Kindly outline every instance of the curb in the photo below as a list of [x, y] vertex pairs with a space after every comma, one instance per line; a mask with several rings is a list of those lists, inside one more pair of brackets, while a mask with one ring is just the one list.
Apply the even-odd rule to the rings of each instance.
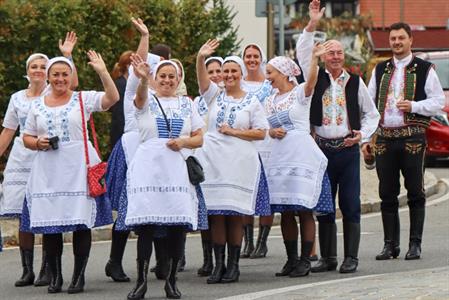
[[[112, 225], [109, 225], [97, 228], [92, 230], [92, 241], [106, 241], [111, 239], [111, 235]], [[428, 172], [432, 177], [430, 181], [425, 185], [426, 197], [427, 198], [438, 193], [440, 184], [447, 185], [446, 180], [438, 180], [432, 173]], [[368, 200], [361, 204], [361, 213], [364, 214], [378, 212], [380, 211], [380, 200], [376, 194], [375, 196], [375, 200]], [[17, 233], [15, 234], [3, 236], [3, 241], [4, 245], [18, 245], [18, 238]], [[407, 205], [407, 197], [406, 193], [399, 194], [399, 206], [402, 207]], [[72, 233], [66, 233], [63, 238], [65, 243], [70, 243], [72, 240]], [[273, 221], [273, 225], [280, 225], [281, 218], [280, 214], [276, 214]], [[37, 245], [42, 243], [42, 235], [39, 234], [35, 236], [35, 244]], [[341, 211], [337, 206], [337, 212], [336, 214], [337, 218], [341, 218]], [[257, 216], [255, 219], [255, 227], [258, 227], [259, 220]], [[134, 238], [137, 236], [132, 232], [130, 238]], [[16, 228], [18, 228], [18, 220], [15, 220], [17, 224]]]

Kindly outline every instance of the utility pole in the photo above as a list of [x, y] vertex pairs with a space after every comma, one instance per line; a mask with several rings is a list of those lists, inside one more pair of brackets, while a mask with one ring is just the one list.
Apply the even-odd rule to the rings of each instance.
[[279, 12], [279, 51], [278, 55], [281, 56], [283, 56], [285, 51], [284, 48], [284, 43], [285, 45], [284, 38], [284, 11], [285, 9], [284, 4], [284, 0], [279, 0], [279, 4], [278, 8]]
[[268, 58], [272, 58], [274, 55], [274, 19], [273, 12], [274, 14], [273, 8], [273, 4], [269, 1], [267, 1], [267, 34], [268, 54]]

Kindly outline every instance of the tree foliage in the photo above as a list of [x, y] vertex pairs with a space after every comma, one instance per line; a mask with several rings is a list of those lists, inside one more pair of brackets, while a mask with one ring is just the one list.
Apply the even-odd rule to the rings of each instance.
[[[150, 46], [159, 43], [164, 43], [172, 47], [172, 56], [181, 60], [185, 67], [187, 87], [190, 95], [198, 94], [194, 66], [196, 54], [201, 45], [209, 38], [218, 37], [223, 41], [217, 54], [226, 55], [236, 50], [239, 46], [236, 29], [231, 26], [235, 12], [221, 0], [56, 0], [0, 0], [0, 110], [3, 115], [6, 110], [10, 95], [16, 91], [26, 88], [27, 83], [23, 76], [25, 72], [25, 61], [30, 54], [37, 52], [45, 53], [50, 57], [60, 55], [58, 48], [58, 40], [64, 38], [67, 31], [76, 31], [78, 40], [73, 56], [79, 75], [79, 90], [101, 90], [101, 83], [97, 75], [87, 64], [86, 50], [93, 49], [100, 52], [110, 70], [123, 51], [137, 48], [139, 35], [134, 29], [130, 21], [130, 17], [141, 17], [150, 30]], [[102, 150], [108, 149], [109, 114], [96, 114], [95, 119]]]

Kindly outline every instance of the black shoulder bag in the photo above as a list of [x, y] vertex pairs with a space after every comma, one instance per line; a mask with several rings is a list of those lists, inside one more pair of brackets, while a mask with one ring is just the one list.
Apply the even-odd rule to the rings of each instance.
[[[205, 178], [203, 168], [197, 158], [193, 156], [189, 156], [185, 161], [186, 161], [189, 179], [189, 180], [193, 185], [197, 185], [205, 180]], [[157, 95], [153, 95], [153, 96], [156, 100], [165, 120], [168, 132], [169, 132], [169, 136], [171, 136], [171, 127], [163, 108], [162, 107], [159, 100], [156, 96]]]

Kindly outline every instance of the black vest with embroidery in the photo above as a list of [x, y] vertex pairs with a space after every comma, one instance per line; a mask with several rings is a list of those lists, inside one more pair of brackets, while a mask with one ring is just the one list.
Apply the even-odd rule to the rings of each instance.
[[[350, 77], [345, 86], [345, 97], [347, 113], [349, 121], [350, 129], [359, 130], [361, 129], [360, 113], [358, 101], [358, 94], [360, 79], [360, 77], [354, 74], [349, 73]], [[322, 97], [331, 84], [329, 76], [330, 76], [322, 67], [319, 70], [317, 83], [314, 90], [314, 94], [312, 98], [310, 113], [310, 123], [315, 126], [322, 126], [323, 110], [323, 106]]]
[[[412, 101], [420, 101], [427, 98], [425, 91], [425, 85], [428, 73], [432, 65], [431, 63], [414, 56], [410, 63], [405, 67], [404, 74], [404, 99]], [[381, 122], [383, 121], [385, 108], [388, 96], [388, 92], [395, 68], [392, 58], [378, 64], [375, 71], [376, 77], [376, 105], [381, 116]], [[404, 123], [407, 125], [416, 125], [428, 127], [430, 123], [430, 117], [429, 117], [414, 113], [404, 113]]]

